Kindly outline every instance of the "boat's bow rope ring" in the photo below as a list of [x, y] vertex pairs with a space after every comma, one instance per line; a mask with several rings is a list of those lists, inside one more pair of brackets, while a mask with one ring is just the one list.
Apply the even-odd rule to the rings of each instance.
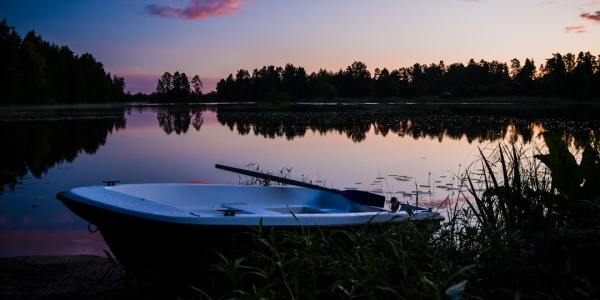
[[94, 233], [98, 232], [98, 228], [95, 224], [89, 223], [88, 224], [88, 232], [93, 233]]

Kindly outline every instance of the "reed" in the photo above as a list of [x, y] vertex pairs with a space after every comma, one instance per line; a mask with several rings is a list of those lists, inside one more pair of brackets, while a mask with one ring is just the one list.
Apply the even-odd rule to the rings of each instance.
[[279, 230], [268, 230], [253, 232], [255, 243], [250, 252], [242, 258], [230, 259], [223, 255], [220, 262], [212, 266], [211, 291], [200, 288], [199, 296], [205, 297], [210, 294], [228, 298], [287, 298], [291, 299], [350, 298], [370, 299], [391, 298], [416, 298], [439, 299], [445, 298], [445, 290], [455, 282], [460, 282], [460, 275], [451, 273], [457, 268], [448, 261], [440, 258], [430, 242], [430, 236], [434, 231], [434, 227], [427, 225], [402, 224], [398, 226], [387, 226], [371, 225], [349, 230], [323, 229], [307, 229], [291, 231]]
[[261, 228], [249, 233], [254, 243], [245, 255], [233, 257], [221, 254], [221, 260], [210, 267], [210, 275], [194, 285], [195, 296], [205, 299], [238, 298], [291, 299], [349, 298], [372, 299], [390, 298], [407, 299], [449, 299], [472, 298], [486, 299], [531, 298], [595, 299], [599, 296], [600, 277], [593, 268], [600, 245], [600, 186], [597, 181], [600, 168], [598, 152], [593, 146], [586, 146], [579, 162], [560, 138], [545, 133], [547, 151], [536, 155], [513, 146], [500, 145], [490, 153], [480, 152], [481, 158], [476, 164], [484, 171], [477, 175], [469, 171], [462, 177], [464, 206], [457, 202], [448, 212], [446, 221], [436, 227], [432, 224], [369, 225], [348, 230], [322, 229], [276, 230]]

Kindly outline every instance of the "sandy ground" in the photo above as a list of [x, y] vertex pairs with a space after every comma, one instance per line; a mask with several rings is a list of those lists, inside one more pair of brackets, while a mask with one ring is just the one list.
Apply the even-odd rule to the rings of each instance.
[[96, 256], [37, 256], [35, 257], [22, 257], [0, 258], [0, 299], [144, 299], [171, 298], [156, 290], [156, 286], [144, 283], [126, 274], [121, 267], [107, 258]]

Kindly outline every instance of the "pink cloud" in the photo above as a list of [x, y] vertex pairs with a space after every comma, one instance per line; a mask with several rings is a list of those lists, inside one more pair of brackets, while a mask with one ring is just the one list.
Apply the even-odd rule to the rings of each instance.
[[587, 32], [585, 26], [568, 26], [564, 28], [564, 31], [568, 33], [583, 33]]
[[595, 13], [584, 13], [580, 14], [580, 18], [581, 17], [585, 19], [600, 23], [600, 11], [596, 11]]
[[180, 7], [169, 5], [164, 5], [152, 4], [146, 6], [146, 10], [152, 15], [154, 15], [169, 18], [176, 18], [190, 20], [200, 20], [216, 16], [234, 15], [238, 13], [242, 4], [245, 0], [191, 0], [185, 7]]

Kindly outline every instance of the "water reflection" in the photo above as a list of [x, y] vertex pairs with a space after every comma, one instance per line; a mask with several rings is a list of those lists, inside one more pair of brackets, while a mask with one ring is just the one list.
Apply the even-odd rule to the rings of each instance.
[[50, 109], [0, 111], [0, 217], [0, 255], [102, 253], [102, 238], [89, 236], [86, 223], [72, 214], [55, 199], [55, 193], [77, 186], [99, 184], [104, 180], [116, 179], [125, 182], [187, 182], [238, 183], [238, 176], [214, 171], [215, 162], [241, 166], [255, 161], [265, 170], [276, 171], [284, 167], [293, 167], [293, 176], [305, 177], [316, 183], [337, 188], [353, 188], [392, 194], [410, 200], [416, 188], [432, 203], [437, 203], [456, 190], [457, 184], [453, 175], [465, 170], [459, 164], [468, 165], [479, 146], [500, 141], [536, 144], [536, 134], [543, 130], [555, 131], [576, 146], [592, 141], [596, 143], [599, 123], [592, 111], [582, 110], [572, 114], [556, 113], [529, 113], [440, 109], [362, 106], [271, 109], [234, 105], [230, 106], [145, 106], [102, 108]]
[[178, 135], [187, 133], [190, 125], [197, 131], [200, 130], [204, 122], [202, 114], [207, 108], [202, 106], [198, 107], [167, 106], [169, 107], [162, 107], [157, 110], [157, 118], [159, 126], [168, 134], [174, 133]]
[[44, 114], [37, 120], [22, 120], [16, 121], [0, 120], [0, 141], [2, 141], [0, 160], [0, 193], [6, 187], [13, 189], [20, 180], [29, 173], [36, 178], [40, 178], [51, 168], [60, 163], [71, 162], [81, 153], [93, 154], [106, 142], [108, 135], [114, 131], [126, 128], [126, 120], [122, 109], [118, 112], [93, 118], [69, 115], [54, 115], [51, 119]]
[[592, 119], [567, 119], [548, 116], [541, 118], [519, 117], [467, 112], [437, 112], [415, 109], [378, 109], [358, 107], [334, 108], [296, 108], [283, 111], [263, 110], [245, 107], [185, 106], [166, 106], [150, 107], [139, 106], [127, 108], [106, 110], [84, 110], [64, 111], [46, 110], [12, 115], [8, 118], [0, 114], [0, 139], [3, 143], [0, 158], [0, 192], [7, 187], [12, 188], [28, 173], [40, 179], [47, 170], [62, 162], [71, 162], [81, 153], [93, 154], [106, 142], [107, 136], [115, 130], [124, 129], [126, 125], [126, 114], [155, 111], [159, 127], [167, 134], [184, 135], [192, 128], [199, 132], [204, 124], [203, 112], [216, 112], [218, 123], [241, 135], [252, 134], [270, 139], [283, 138], [290, 140], [303, 137], [309, 132], [325, 135], [332, 133], [339, 133], [356, 143], [364, 142], [369, 132], [386, 137], [392, 135], [417, 139], [432, 139], [442, 143], [445, 139], [458, 140], [465, 138], [468, 143], [494, 142], [505, 139], [512, 143], [521, 140], [525, 143], [530, 143], [536, 134], [544, 130], [554, 131], [576, 147], [589, 143], [598, 143], [597, 135], [600, 121]]
[[321, 111], [314, 112], [304, 111], [269, 112], [259, 111], [243, 111], [223, 109], [218, 111], [217, 117], [220, 123], [241, 135], [253, 134], [267, 138], [275, 138], [284, 137], [289, 140], [304, 137], [308, 131], [324, 135], [335, 132], [345, 135], [354, 142], [359, 143], [365, 140], [368, 132], [373, 129], [376, 135], [387, 136], [391, 134], [404, 137], [437, 139], [440, 143], [447, 139], [458, 140], [464, 138], [469, 142], [493, 142], [507, 138], [514, 143], [520, 138], [526, 143], [530, 143], [535, 135], [543, 130], [550, 130], [562, 135], [579, 146], [594, 140], [600, 124], [597, 120], [566, 120], [549, 118], [539, 121], [535, 119], [490, 115], [474, 115], [439, 113], [432, 113], [430, 111], [406, 110], [389, 111], [373, 110]]

